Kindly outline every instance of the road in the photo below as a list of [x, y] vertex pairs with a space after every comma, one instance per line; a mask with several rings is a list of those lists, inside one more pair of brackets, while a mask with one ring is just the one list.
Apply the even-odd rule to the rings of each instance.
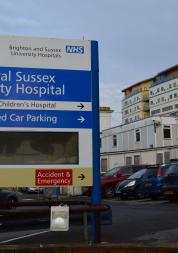
[[[120, 201], [113, 199], [108, 201], [112, 207], [113, 217], [112, 225], [102, 225], [102, 236], [101, 238], [103, 243], [128, 243], [150, 245], [170, 244], [178, 243], [178, 203], [169, 203], [165, 200], [152, 201], [147, 199], [143, 200], [136, 200]], [[71, 216], [70, 227], [69, 232], [53, 232], [49, 231], [49, 219], [44, 217], [38, 220], [34, 219], [27, 221], [23, 220], [20, 225], [14, 222], [9, 223], [1, 222], [0, 231], [0, 245], [6, 245], [35, 244], [39, 245], [50, 244], [58, 244], [87, 243], [91, 240], [89, 237], [88, 241], [84, 241], [83, 228], [81, 216]], [[89, 225], [89, 235], [91, 229]]]

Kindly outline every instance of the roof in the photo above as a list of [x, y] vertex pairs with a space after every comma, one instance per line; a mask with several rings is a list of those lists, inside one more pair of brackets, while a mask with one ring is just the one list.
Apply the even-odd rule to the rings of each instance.
[[110, 107], [101, 106], [100, 108], [100, 112], [109, 112], [109, 113], [113, 112], [113, 109], [112, 111]]
[[142, 83], [144, 83], [150, 81], [154, 79], [154, 77], [152, 77], [147, 79], [146, 79], [138, 82], [122, 90], [122, 92], [124, 92], [129, 89], [134, 87]]
[[157, 76], [160, 75], [164, 74], [168, 72], [178, 68], [178, 64], [177, 64], [173, 66], [158, 73]]

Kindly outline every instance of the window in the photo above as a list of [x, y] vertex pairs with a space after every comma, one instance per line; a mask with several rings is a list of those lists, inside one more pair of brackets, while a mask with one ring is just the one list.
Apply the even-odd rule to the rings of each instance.
[[107, 171], [107, 158], [102, 158], [101, 161], [101, 171], [103, 172]]
[[150, 167], [146, 172], [144, 176], [144, 178], [156, 178], [157, 176], [158, 167]]
[[162, 112], [167, 111], [169, 111], [173, 109], [173, 106], [168, 106], [163, 108], [162, 107]]
[[177, 98], [177, 93], [174, 93], [174, 98]]
[[140, 164], [140, 155], [134, 155], [134, 164], [136, 165]]
[[140, 130], [138, 129], [136, 129], [135, 134], [136, 142], [140, 142]]
[[28, 165], [33, 164], [79, 164], [79, 155], [78, 151], [79, 149], [78, 132], [5, 132], [0, 132], [0, 140], [1, 138], [0, 147], [0, 164], [24, 164]]
[[163, 135], [164, 139], [170, 139], [171, 137], [171, 131], [170, 126], [164, 126], [163, 129]]
[[164, 152], [164, 161], [165, 163], [169, 163], [170, 161], [170, 152]]
[[172, 99], [172, 94], [170, 94], [169, 98]]
[[154, 115], [160, 113], [160, 109], [156, 109], [156, 110], [151, 111], [151, 115]]
[[125, 167], [121, 169], [121, 173], [124, 175], [129, 175], [133, 174], [133, 172], [132, 167], [128, 166], [129, 167]]
[[113, 135], [113, 147], [116, 147], [117, 145], [117, 136], [115, 135]]
[[156, 163], [158, 164], [162, 164], [163, 162], [163, 154], [161, 153], [157, 153], [156, 158]]
[[132, 163], [132, 157], [126, 157], [126, 165], [131, 165]]

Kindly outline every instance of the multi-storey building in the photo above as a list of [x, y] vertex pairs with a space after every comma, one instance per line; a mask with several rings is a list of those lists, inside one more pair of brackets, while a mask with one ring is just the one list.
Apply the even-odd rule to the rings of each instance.
[[165, 163], [172, 159], [178, 159], [178, 80], [178, 65], [176, 65], [159, 73], [154, 77], [135, 84], [123, 90], [125, 96], [122, 102], [122, 125], [107, 129], [102, 132], [101, 139], [101, 170], [105, 171], [105, 170], [113, 167], [116, 165], [133, 164], [146, 163], [150, 164], [161, 163]]
[[153, 83], [153, 78], [151, 78], [137, 83], [121, 91], [125, 94], [123, 101], [122, 99], [122, 124], [126, 124], [149, 117], [150, 116], [149, 103], [149, 88]]
[[164, 116], [174, 115], [174, 116], [178, 115], [178, 65], [176, 65], [159, 73], [158, 74], [154, 79], [154, 83], [153, 84], [150, 88], [149, 96], [150, 100], [150, 114], [151, 116], [155, 116], [159, 115]]

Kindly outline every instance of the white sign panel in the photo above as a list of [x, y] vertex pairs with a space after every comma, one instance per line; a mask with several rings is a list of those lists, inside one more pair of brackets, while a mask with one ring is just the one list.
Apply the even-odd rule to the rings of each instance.
[[[6, 139], [2, 143], [3, 157], [0, 153], [0, 186], [30, 186], [34, 185], [43, 186], [38, 184], [40, 182], [45, 182], [44, 186], [54, 186], [52, 182], [64, 182], [63, 185], [92, 185], [92, 83], [91, 60], [91, 41], [37, 38], [10, 36], [0, 36], [0, 131], [7, 131]], [[41, 133], [41, 142], [36, 140], [39, 138], [39, 134], [34, 135], [24, 134], [28, 132], [63, 132], [63, 137], [59, 137], [55, 140], [52, 134], [53, 143], [45, 140], [49, 139], [49, 134], [47, 133], [45, 137]], [[11, 159], [5, 159], [9, 156], [8, 151], [13, 148], [9, 141], [13, 138], [19, 138], [19, 143], [11, 152]], [[58, 145], [58, 150], [65, 150], [64, 154], [57, 159], [55, 154]], [[69, 136], [74, 143], [75, 149], [66, 144]], [[7, 168], [9, 173], [12, 177], [13, 181], [8, 185]], [[64, 159], [66, 152], [71, 152], [71, 157]], [[57, 173], [55, 169], [62, 169], [61, 173]], [[25, 167], [29, 174], [22, 172]], [[48, 152], [53, 152], [54, 156], [49, 156]], [[23, 147], [29, 146], [26, 152]], [[48, 150], [49, 143], [51, 146], [51, 151]], [[60, 147], [60, 138], [62, 138], [62, 143]], [[51, 176], [44, 181], [44, 177]], [[13, 137], [17, 131], [18, 136]], [[23, 161], [21, 165], [18, 161]], [[84, 180], [86, 176], [88, 181]]]

